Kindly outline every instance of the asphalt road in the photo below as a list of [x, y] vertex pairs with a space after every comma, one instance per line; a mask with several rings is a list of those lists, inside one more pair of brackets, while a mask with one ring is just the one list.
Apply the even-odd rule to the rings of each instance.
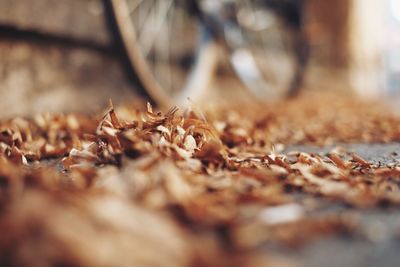
[[[349, 213], [353, 214], [358, 217], [359, 226], [353, 236], [333, 236], [313, 242], [303, 247], [299, 250], [277, 249], [277, 254], [282, 254], [294, 259], [298, 262], [307, 267], [343, 267], [347, 266], [356, 267], [370, 267], [385, 266], [396, 267], [400, 266], [400, 209], [397, 207], [387, 207], [368, 209], [358, 209], [340, 204], [326, 202], [323, 200], [319, 200], [322, 207], [317, 213], [330, 213], [334, 214]], [[340, 144], [339, 146], [344, 148], [348, 151], [354, 152], [370, 162], [383, 164], [400, 163], [400, 143], [391, 143], [389, 144]], [[320, 153], [324, 154], [332, 150], [334, 147], [327, 147], [323, 148], [306, 146], [294, 146], [288, 148], [287, 151], [302, 151], [312, 153]]]

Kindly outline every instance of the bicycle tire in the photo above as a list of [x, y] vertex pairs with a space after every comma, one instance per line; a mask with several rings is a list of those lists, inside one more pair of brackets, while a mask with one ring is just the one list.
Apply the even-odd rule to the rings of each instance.
[[[131, 15], [129, 11], [129, 0], [109, 0], [108, 5], [111, 9], [112, 18], [116, 26], [120, 40], [130, 65], [131, 69], [131, 75], [136, 79], [139, 86], [150, 99], [161, 107], [169, 107], [173, 105], [188, 105], [187, 97], [194, 100], [202, 95], [206, 88], [213, 74], [216, 63], [216, 45], [210, 35], [200, 21], [194, 22], [198, 27], [196, 46], [192, 52], [192, 63], [186, 70], [184, 80], [174, 93], [168, 92], [165, 85], [156, 75], [154, 71], [149, 58], [145, 56], [138, 40], [138, 31], [133, 24]], [[177, 0], [172, 0], [168, 2], [174, 6]], [[146, 1], [138, 1], [143, 3]]]
[[[235, 26], [233, 30], [238, 29], [239, 33], [237, 32], [232, 34], [240, 34], [243, 42], [236, 42], [229, 36], [226, 37], [228, 46], [230, 50], [230, 57], [233, 68], [240, 79], [245, 85], [258, 99], [272, 101], [296, 95], [301, 88], [306, 64], [308, 57], [308, 45], [301, 29], [301, 10], [291, 10], [282, 5], [286, 1], [236, 0], [235, 5]], [[258, 14], [245, 13], [254, 11], [260, 14]], [[268, 7], [268, 2], [276, 4]], [[281, 13], [289, 10], [290, 14]], [[250, 10], [243, 8], [247, 5]], [[280, 47], [276, 44], [280, 42]], [[260, 30], [263, 26], [265, 29]], [[229, 30], [225, 32], [229, 34]]]

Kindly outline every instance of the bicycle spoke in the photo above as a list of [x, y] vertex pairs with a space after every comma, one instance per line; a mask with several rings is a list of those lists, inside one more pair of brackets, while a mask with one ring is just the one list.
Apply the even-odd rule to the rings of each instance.
[[129, 3], [129, 14], [132, 15], [134, 13], [141, 3], [145, 1], [146, 0], [138, 0], [130, 2]]
[[[197, 17], [188, 11], [187, 0], [124, 0], [128, 3], [126, 10], [128, 14], [134, 34], [135, 44], [134, 46], [140, 56], [140, 60], [144, 63], [139, 68], [143, 67], [144, 73], [146, 79], [154, 79], [154, 87], [162, 88], [168, 96], [178, 96], [185, 87], [193, 68], [197, 63], [197, 48], [199, 37], [202, 33], [199, 28], [195, 27], [199, 22]], [[138, 61], [134, 64], [140, 64]], [[191, 83], [190, 86], [194, 87]]]
[[[172, 32], [176, 33], [171, 37], [170, 43], [173, 40], [183, 40], [184, 37], [182, 35], [185, 29], [184, 24], [184, 20], [182, 12], [184, 12], [180, 9], [178, 10], [174, 10], [172, 14], [172, 18], [174, 18], [175, 22], [174, 24], [172, 19], [171, 22], [170, 27]], [[176, 65], [180, 64], [179, 59], [177, 56], [179, 52], [182, 53], [186, 53], [184, 46], [184, 42], [176, 42], [173, 47], [171, 44], [170, 50], [171, 56], [170, 61], [174, 60], [173, 64]], [[175, 72], [172, 78], [172, 82], [171, 87], [175, 88], [179, 87], [179, 77], [181, 74], [181, 69], [175, 70]], [[175, 31], [172, 30], [175, 28]], [[180, 68], [180, 66], [176, 66], [178, 67]]]
[[173, 0], [161, 0], [157, 2], [157, 3], [148, 19], [155, 22], [150, 24], [148, 20], [143, 28], [142, 33], [139, 37], [139, 42], [142, 44], [143, 52], [147, 57], [154, 45], [159, 33], [163, 31], [164, 24], [168, 16], [168, 12], [172, 9]]
[[169, 70], [170, 72], [169, 59], [170, 55], [169, 54], [169, 34], [170, 36], [168, 21], [167, 22], [168, 13], [169, 7], [166, 12], [159, 18], [158, 25], [164, 29], [161, 31], [159, 33], [157, 40], [154, 44], [154, 49], [159, 53], [154, 53], [158, 56], [156, 60], [155, 67], [155, 75], [158, 80], [162, 80], [164, 84], [165, 89], [170, 90], [171, 88], [171, 84]]
[[132, 18], [133, 17], [137, 19], [133, 21], [136, 25], [136, 28], [138, 36], [140, 36], [143, 30], [143, 29], [146, 25], [148, 19], [152, 17], [151, 15], [153, 2], [155, 0], [141, 0], [131, 14]]

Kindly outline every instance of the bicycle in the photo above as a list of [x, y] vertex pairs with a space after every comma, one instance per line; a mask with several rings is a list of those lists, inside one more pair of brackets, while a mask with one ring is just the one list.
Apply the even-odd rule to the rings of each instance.
[[145, 95], [161, 106], [168, 106], [184, 103], [187, 98], [195, 99], [201, 95], [214, 73], [218, 57], [218, 47], [224, 47], [228, 52], [231, 65], [236, 74], [244, 84], [257, 98], [270, 100], [295, 95], [299, 90], [308, 56], [308, 45], [302, 30], [303, 9], [304, 1], [300, 0], [105, 0], [107, 10], [111, 10], [112, 20], [132, 70], [132, 74]]

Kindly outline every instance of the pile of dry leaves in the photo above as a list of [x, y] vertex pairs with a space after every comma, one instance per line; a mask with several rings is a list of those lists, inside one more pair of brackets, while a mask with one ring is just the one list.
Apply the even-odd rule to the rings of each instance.
[[296, 151], [283, 153], [285, 147], [294, 144], [330, 145], [339, 142], [387, 142], [400, 140], [400, 119], [390, 115], [376, 105], [358, 102], [350, 99], [313, 95], [269, 106], [254, 106], [246, 110], [233, 107], [219, 107], [204, 114], [196, 110], [182, 112], [174, 108], [165, 113], [155, 112], [149, 104], [146, 111], [122, 106], [116, 110], [111, 105], [101, 118], [79, 115], [39, 115], [29, 119], [17, 118], [1, 123], [0, 132], [0, 263], [6, 266], [247, 266], [293, 266], [292, 262], [267, 256], [269, 252], [257, 253], [264, 244], [296, 247], [326, 235], [351, 234], [357, 231], [357, 218], [347, 213], [323, 216], [313, 216], [313, 211], [324, 200], [360, 207], [368, 207], [381, 204], [400, 205], [399, 183], [400, 165], [380, 166], [368, 162], [359, 156], [339, 149], [325, 155], [310, 154]]

